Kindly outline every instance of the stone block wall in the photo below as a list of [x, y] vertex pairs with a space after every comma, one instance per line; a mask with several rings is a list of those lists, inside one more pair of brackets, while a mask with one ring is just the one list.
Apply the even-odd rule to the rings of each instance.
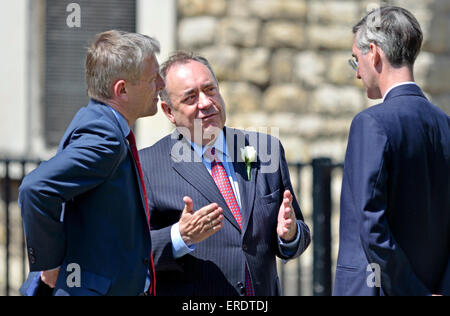
[[391, 1], [341, 0], [178, 0], [178, 19], [177, 48], [192, 50], [205, 56], [210, 60], [221, 83], [221, 89], [227, 105], [228, 120], [227, 125], [240, 128], [274, 127], [279, 129], [279, 135], [286, 149], [287, 158], [291, 161], [308, 161], [318, 156], [328, 156], [339, 162], [344, 159], [348, 132], [352, 119], [356, 113], [377, 102], [367, 100], [362, 84], [355, 78], [355, 74], [346, 61], [350, 58], [353, 35], [350, 28], [371, 8], [384, 3], [403, 6], [413, 12], [418, 18], [424, 30], [426, 41], [416, 66], [416, 79], [433, 101], [450, 115], [450, 0], [395, 0]]

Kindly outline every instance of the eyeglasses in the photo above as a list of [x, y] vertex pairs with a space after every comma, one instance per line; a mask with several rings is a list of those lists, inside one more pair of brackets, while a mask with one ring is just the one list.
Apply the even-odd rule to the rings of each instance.
[[348, 60], [349, 65], [351, 66], [354, 71], [357, 71], [359, 66], [358, 62], [355, 57], [352, 57], [352, 58]]

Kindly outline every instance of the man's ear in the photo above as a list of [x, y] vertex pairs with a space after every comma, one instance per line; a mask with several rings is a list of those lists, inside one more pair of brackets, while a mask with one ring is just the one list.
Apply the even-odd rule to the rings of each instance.
[[174, 115], [172, 107], [166, 102], [165, 101], [161, 101], [161, 106], [162, 110], [171, 123], [175, 125], [176, 124], [176, 120]]
[[380, 49], [376, 44], [372, 43], [370, 45], [370, 50], [372, 58], [371, 59], [372, 64], [374, 68], [378, 68], [379, 65], [381, 61], [381, 58]]
[[119, 80], [114, 84], [113, 89], [114, 97], [118, 98], [124, 101], [128, 101], [128, 96], [126, 86], [126, 82], [123, 80]]

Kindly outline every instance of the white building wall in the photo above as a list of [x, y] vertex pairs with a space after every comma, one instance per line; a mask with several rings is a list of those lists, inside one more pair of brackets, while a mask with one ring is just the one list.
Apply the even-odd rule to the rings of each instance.
[[27, 52], [27, 34], [28, 28], [27, 17], [28, 15], [27, 0], [17, 0], [13, 1], [5, 0], [0, 0], [2, 10], [0, 10], [0, 29], [3, 30], [2, 35], [2, 47], [0, 50], [0, 58], [1, 62], [0, 73], [0, 156], [20, 156], [24, 154], [26, 150], [27, 122], [26, 116], [27, 108], [27, 64], [26, 60]]
[[[160, 41], [161, 47], [161, 52], [158, 57], [161, 64], [175, 49], [176, 15], [176, 0], [137, 0], [137, 32], [145, 34], [154, 37]], [[137, 121], [137, 145], [139, 149], [153, 145], [157, 141], [171, 132], [173, 128], [171, 124], [163, 113], [160, 106], [158, 114], [152, 117], [146, 118], [142, 118]]]

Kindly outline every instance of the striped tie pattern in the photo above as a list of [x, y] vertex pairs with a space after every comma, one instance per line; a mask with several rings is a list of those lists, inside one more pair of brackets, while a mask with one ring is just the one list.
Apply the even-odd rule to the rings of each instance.
[[[233, 190], [227, 174], [222, 162], [217, 161], [215, 148], [212, 148], [211, 151], [211, 173], [214, 180], [226, 203], [240, 227], [242, 230], [242, 216]], [[254, 296], [254, 290], [251, 279], [250, 274], [248, 270], [248, 266], [246, 264], [245, 271], [245, 288], [246, 296]]]

